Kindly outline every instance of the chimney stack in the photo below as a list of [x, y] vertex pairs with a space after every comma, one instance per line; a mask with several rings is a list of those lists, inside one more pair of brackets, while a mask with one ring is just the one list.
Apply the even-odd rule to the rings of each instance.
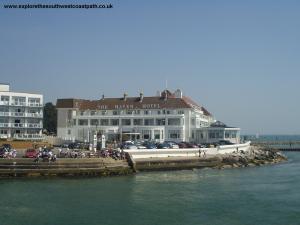
[[138, 101], [142, 102], [143, 100], [143, 98], [144, 96], [142, 92], [140, 92], [140, 100]]
[[127, 99], [127, 93], [125, 91], [123, 100], [126, 101]]
[[102, 95], [102, 100], [106, 99], [105, 98], [105, 95], [103, 93]]
[[168, 95], [167, 90], [165, 90], [164, 97], [164, 101], [167, 101], [168, 96], [166, 95]]

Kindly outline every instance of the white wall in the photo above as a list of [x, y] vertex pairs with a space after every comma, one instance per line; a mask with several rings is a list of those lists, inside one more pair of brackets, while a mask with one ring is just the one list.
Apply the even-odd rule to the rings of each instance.
[[124, 151], [129, 153], [132, 155], [133, 159], [150, 158], [154, 158], [175, 157], [199, 157], [199, 150], [204, 151], [206, 151], [205, 152], [207, 156], [211, 156], [219, 154], [223, 154], [230, 153], [234, 152], [238, 150], [248, 151], [250, 146], [250, 142], [243, 144], [221, 146], [220, 146], [216, 148], [204, 148], [198, 149], [200, 148], [190, 149], [154, 149], [132, 150], [124, 150]]

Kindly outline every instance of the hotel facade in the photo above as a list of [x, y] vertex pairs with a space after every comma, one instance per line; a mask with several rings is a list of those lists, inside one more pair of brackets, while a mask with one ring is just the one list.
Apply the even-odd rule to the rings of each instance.
[[18, 92], [11, 92], [9, 84], [0, 84], [0, 138], [3, 139], [30, 140], [40, 140], [44, 137], [42, 135], [43, 123], [43, 95], [39, 94], [24, 93]]
[[214, 142], [218, 140], [229, 140], [235, 143], [239, 143], [239, 128], [229, 128], [225, 124], [217, 123], [213, 116], [204, 108], [188, 97], [184, 96], [181, 90], [177, 90], [173, 93], [168, 90], [158, 92], [155, 96], [145, 97], [142, 92], [138, 97], [128, 97], [126, 93], [120, 98], [107, 98], [104, 96], [98, 100], [68, 99], [58, 99], [56, 103], [58, 120], [57, 123], [57, 136], [65, 140], [92, 142], [95, 134], [100, 135], [105, 135], [106, 139], [110, 141], [135, 140], [150, 140], [160, 142], [167, 140], [179, 142], [180, 141], [185, 141], [201, 143], [207, 143]]

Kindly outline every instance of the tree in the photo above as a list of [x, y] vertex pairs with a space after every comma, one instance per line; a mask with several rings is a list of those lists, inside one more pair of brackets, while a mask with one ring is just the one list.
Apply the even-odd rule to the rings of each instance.
[[45, 104], [43, 111], [43, 125], [44, 129], [46, 129], [48, 133], [51, 133], [56, 134], [57, 130], [57, 113], [56, 106], [54, 105], [50, 102], [49, 102]]

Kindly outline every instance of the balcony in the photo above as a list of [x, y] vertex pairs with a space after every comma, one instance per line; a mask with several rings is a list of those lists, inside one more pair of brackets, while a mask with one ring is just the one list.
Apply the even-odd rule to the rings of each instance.
[[42, 128], [42, 125], [38, 123], [0, 123], [0, 128], [40, 128], [38, 129]]
[[26, 102], [13, 102], [9, 105], [14, 106], [26, 106]]
[[0, 116], [4, 116], [5, 117], [9, 116], [9, 112], [0, 112]]
[[26, 117], [38, 118], [42, 118], [43, 116], [43, 114], [41, 113], [26, 113]]
[[15, 139], [20, 140], [40, 140], [44, 138], [43, 135], [37, 134], [16, 134], [12, 137]]
[[7, 101], [0, 101], [0, 105], [7, 105], [8, 107], [9, 103], [8, 101]]
[[12, 112], [11, 111], [10, 116], [15, 117], [24, 117], [25, 115], [25, 113], [23, 112]]
[[39, 103], [33, 103], [29, 102], [28, 105], [30, 107], [42, 107], [43, 105]]
[[43, 128], [41, 127], [43, 126], [38, 123], [27, 123], [26, 126], [27, 124], [27, 128]]
[[10, 127], [15, 128], [25, 128], [26, 126], [26, 124], [24, 123], [10, 123]]
[[0, 116], [5, 117], [22, 117], [37, 118], [42, 118], [43, 116], [43, 114], [41, 113], [32, 113], [16, 112], [0, 112]]

